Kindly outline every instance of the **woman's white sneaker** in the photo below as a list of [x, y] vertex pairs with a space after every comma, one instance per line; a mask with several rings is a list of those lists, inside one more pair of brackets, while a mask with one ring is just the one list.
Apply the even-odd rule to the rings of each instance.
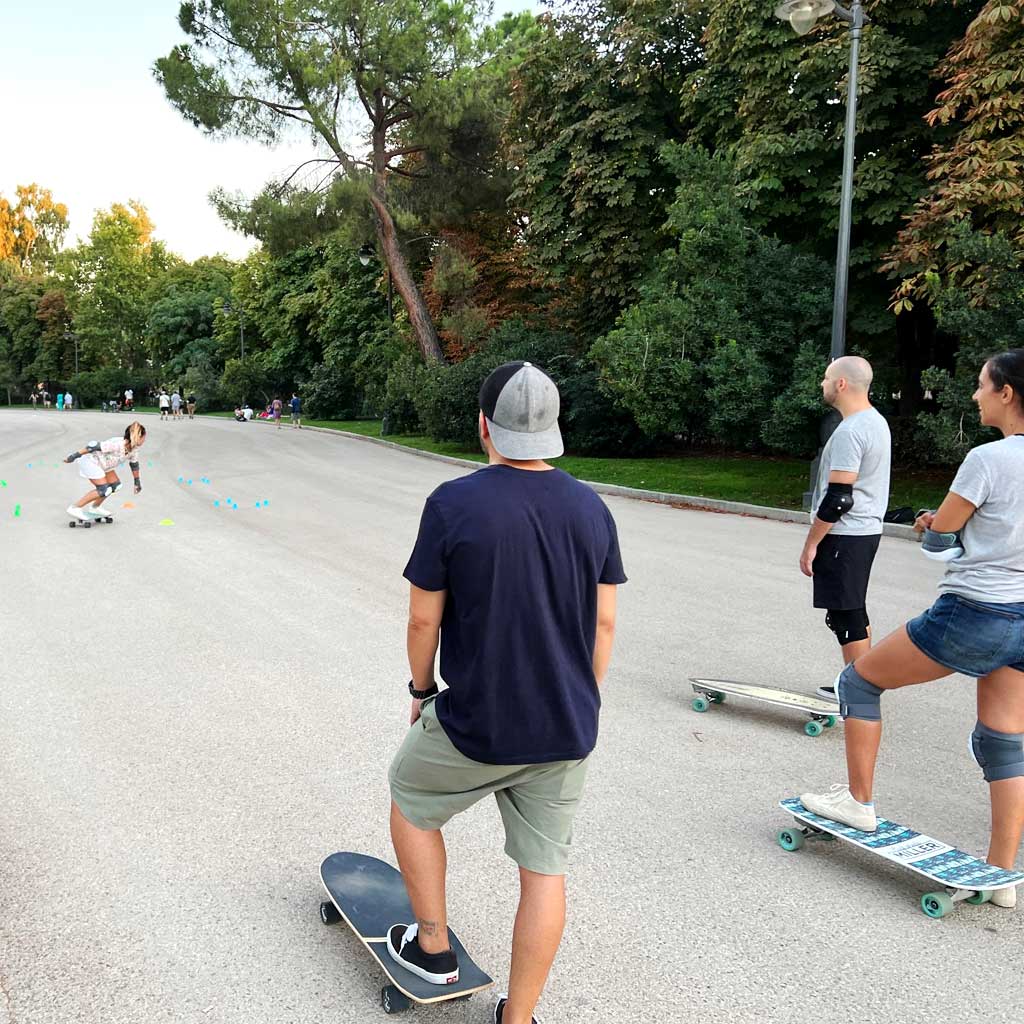
[[822, 817], [848, 825], [861, 831], [872, 832], [877, 829], [877, 819], [872, 805], [861, 804], [853, 798], [848, 785], [833, 785], [827, 794], [804, 794], [800, 796], [800, 801], [807, 810]]
[[995, 906], [1008, 909], [1012, 909], [1016, 907], [1017, 897], [1017, 888], [1014, 886], [997, 890], [993, 890], [991, 895], [990, 902]]

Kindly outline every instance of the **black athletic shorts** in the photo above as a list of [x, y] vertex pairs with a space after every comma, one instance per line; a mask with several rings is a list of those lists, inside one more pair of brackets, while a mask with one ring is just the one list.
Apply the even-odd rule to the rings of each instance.
[[862, 536], [828, 535], [820, 542], [813, 566], [813, 604], [815, 608], [838, 610], [853, 610], [865, 607], [871, 567], [881, 539], [880, 535]]

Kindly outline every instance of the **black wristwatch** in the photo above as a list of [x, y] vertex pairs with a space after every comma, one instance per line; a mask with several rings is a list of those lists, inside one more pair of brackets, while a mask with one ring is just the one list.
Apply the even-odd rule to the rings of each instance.
[[436, 681], [428, 690], [417, 690], [413, 680], [410, 680], [408, 686], [410, 695], [415, 699], [422, 700], [436, 695], [439, 691]]

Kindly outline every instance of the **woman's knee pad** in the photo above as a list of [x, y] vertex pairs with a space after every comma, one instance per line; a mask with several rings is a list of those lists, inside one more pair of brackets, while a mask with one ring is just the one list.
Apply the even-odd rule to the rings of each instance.
[[982, 769], [985, 780], [989, 783], [1024, 776], [1024, 734], [1015, 734], [1003, 733], [989, 728], [978, 720], [971, 736], [971, 750], [976, 761]]
[[880, 700], [883, 690], [863, 678], [855, 669], [854, 664], [849, 664], [838, 676], [836, 682], [836, 693], [840, 706], [840, 714], [844, 719], [851, 718], [868, 721], [881, 721]]

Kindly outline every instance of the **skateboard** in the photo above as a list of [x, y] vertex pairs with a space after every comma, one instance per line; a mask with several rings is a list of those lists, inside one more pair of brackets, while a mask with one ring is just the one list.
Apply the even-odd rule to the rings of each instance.
[[108, 515], [102, 516], [90, 516], [88, 520], [80, 520], [74, 517], [69, 516], [69, 527], [73, 528], [77, 527], [88, 528], [94, 523], [105, 523], [112, 524], [114, 520], [112, 516]]
[[727, 694], [804, 712], [810, 718], [803, 727], [805, 734], [814, 737], [818, 736], [827, 728], [832, 728], [838, 720], [838, 704], [817, 697], [782, 689], [748, 684], [727, 680], [692, 678], [690, 682], [695, 695], [691, 705], [695, 711], [706, 712], [712, 704], [724, 704]]
[[989, 901], [992, 891], [1016, 886], [1024, 881], [1024, 873], [1000, 868], [907, 827], [884, 819], [879, 819], [875, 832], [864, 832], [807, 811], [797, 797], [780, 800], [780, 806], [795, 818], [795, 826], [780, 830], [777, 838], [781, 847], [788, 851], [799, 850], [808, 839], [839, 839], [905, 867], [944, 887], [942, 891], [924, 893], [920, 902], [922, 911], [929, 917], [942, 918], [951, 912], [960, 901], [978, 905]]
[[376, 858], [352, 852], [338, 852], [326, 858], [320, 868], [321, 880], [331, 900], [320, 903], [320, 917], [323, 924], [330, 925], [344, 920], [377, 962], [391, 983], [381, 988], [381, 1004], [385, 1013], [392, 1014], [409, 1009], [412, 1003], [431, 1004], [466, 998], [491, 986], [494, 981], [476, 965], [450, 927], [449, 940], [459, 962], [459, 981], [446, 986], [433, 985], [406, 970], [392, 959], [387, 948], [387, 932], [396, 923], [410, 923], [415, 920], [401, 875], [394, 867]]

